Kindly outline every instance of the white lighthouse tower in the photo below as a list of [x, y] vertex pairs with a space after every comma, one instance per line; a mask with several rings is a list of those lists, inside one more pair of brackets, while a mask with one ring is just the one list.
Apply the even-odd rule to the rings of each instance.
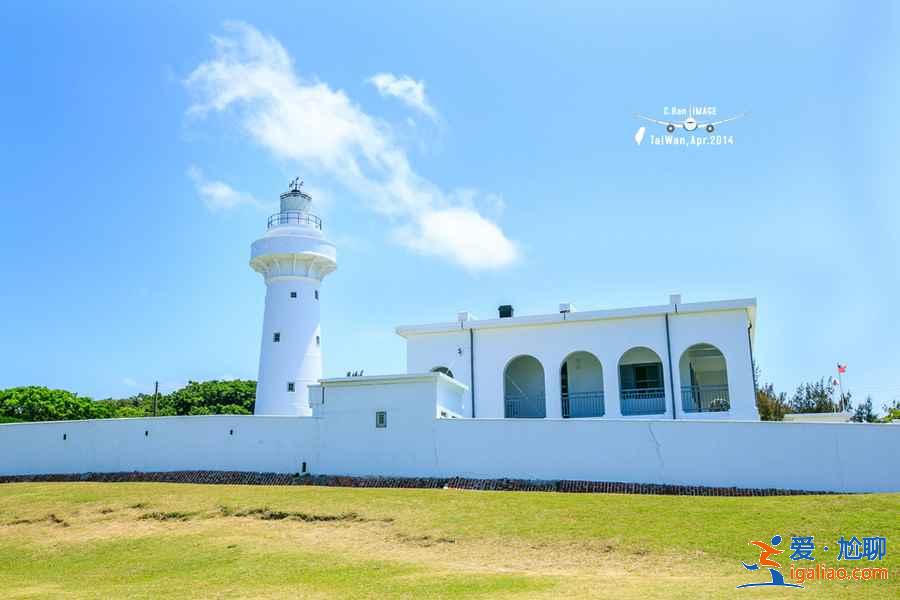
[[270, 217], [266, 234], [252, 244], [250, 266], [263, 275], [267, 286], [255, 410], [255, 415], [310, 415], [307, 386], [318, 382], [322, 375], [320, 316], [321, 284], [324, 277], [336, 269], [336, 248], [323, 236], [321, 219], [310, 212], [311, 196], [300, 190], [303, 182], [297, 179], [291, 182], [288, 191], [280, 196], [280, 212]]

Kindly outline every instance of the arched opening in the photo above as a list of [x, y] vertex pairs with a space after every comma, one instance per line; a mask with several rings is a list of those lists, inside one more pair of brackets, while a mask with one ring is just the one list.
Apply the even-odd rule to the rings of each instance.
[[730, 410], [730, 402], [728, 389], [727, 370], [725, 359], [721, 351], [711, 344], [701, 343], [689, 347], [682, 355], [679, 362], [683, 411], [688, 412], [717, 412]]
[[636, 347], [627, 351], [619, 360], [619, 374], [621, 413], [626, 416], [633, 415], [665, 414], [665, 389], [662, 363], [657, 353], [647, 347]]
[[544, 370], [540, 362], [532, 356], [524, 355], [516, 358], [509, 362], [504, 372], [504, 390], [505, 418], [542, 418], [546, 417], [545, 396]]
[[453, 372], [447, 367], [443, 366], [438, 366], [431, 369], [431, 372], [435, 372], [442, 373], [450, 378], [454, 378]]
[[600, 417], [604, 415], [603, 376], [601, 362], [592, 354], [585, 351], [577, 351], [567, 356], [560, 368], [560, 384], [562, 411], [563, 418], [575, 418]]

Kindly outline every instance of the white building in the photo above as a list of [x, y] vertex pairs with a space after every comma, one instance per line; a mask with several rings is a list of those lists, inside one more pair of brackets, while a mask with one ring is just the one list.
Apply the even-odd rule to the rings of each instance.
[[756, 315], [755, 299], [682, 304], [680, 297], [674, 294], [666, 305], [576, 313], [570, 304], [561, 305], [558, 314], [514, 317], [510, 306], [499, 307], [500, 318], [479, 321], [462, 312], [455, 322], [397, 327], [397, 333], [407, 339], [407, 372], [441, 371], [468, 385], [462, 415], [477, 418], [649, 418], [757, 420], [752, 349]]

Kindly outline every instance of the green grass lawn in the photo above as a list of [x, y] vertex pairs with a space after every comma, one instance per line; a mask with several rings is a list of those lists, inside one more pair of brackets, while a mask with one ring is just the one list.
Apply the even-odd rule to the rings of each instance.
[[[816, 597], [897, 598], [900, 590], [895, 577], [900, 554], [900, 494], [747, 498], [689, 497], [295, 487], [213, 486], [142, 483], [0, 484], [0, 595], [5, 598], [372, 597], [559, 597], [664, 598], [737, 597], [771, 598], [813, 593]], [[838, 536], [884, 535], [889, 539], [883, 565], [892, 571], [890, 581], [810, 583], [805, 590], [766, 588], [735, 590], [735, 585], [767, 578], [744, 570], [739, 561], [754, 562], [758, 555], [747, 541], [769, 538], [777, 532], [785, 538], [780, 547], [787, 549], [791, 535], [814, 535], [818, 546], [828, 543], [830, 552], [816, 551], [817, 562], [835, 567]], [[852, 566], [879, 565], [863, 561]]]

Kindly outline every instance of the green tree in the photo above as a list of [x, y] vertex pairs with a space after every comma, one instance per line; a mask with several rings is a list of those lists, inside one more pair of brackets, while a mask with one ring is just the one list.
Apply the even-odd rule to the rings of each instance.
[[[143, 417], [153, 416], [154, 394], [141, 394], [121, 399], [108, 398], [96, 401], [65, 390], [52, 390], [38, 385], [0, 390], [0, 422], [35, 421]], [[156, 414], [160, 416], [221, 414], [252, 414], [255, 402], [256, 382], [251, 380], [189, 382], [187, 386], [168, 394], [159, 394]]]
[[189, 382], [188, 385], [170, 394], [172, 404], [177, 415], [227, 414], [252, 414], [255, 403], [256, 382], [251, 380], [239, 380], [225, 381], [214, 380], [203, 382]]
[[45, 421], [101, 418], [109, 415], [106, 411], [99, 407], [88, 397], [82, 397], [65, 390], [55, 390], [40, 386], [28, 386], [7, 389], [0, 391], [0, 416], [27, 421]]
[[[111, 417], [149, 417], [154, 416], [153, 408], [154, 394], [140, 394], [122, 399], [108, 399], [97, 401], [98, 404], [109, 406], [112, 412]], [[172, 399], [170, 395], [160, 394], [158, 401], [156, 416], [171, 416], [176, 414], [175, 408]]]
[[[816, 382], [800, 384], [788, 404], [791, 413], [810, 413], [837, 412], [839, 407], [832, 399], [834, 391], [834, 386], [830, 381], [826, 383], [827, 379], [823, 378]], [[849, 402], [849, 395], [845, 395], [845, 399], [840, 402]]]
[[756, 402], [761, 421], [782, 421], [787, 408], [786, 394], [782, 393], [776, 393], [773, 384], [769, 383], [758, 389], [756, 393]]
[[867, 396], [866, 401], [860, 404], [855, 410], [851, 420], [855, 422], [865, 422], [870, 423], [877, 422], [878, 418], [873, 409], [873, 405], [871, 396]]
[[896, 421], [900, 421], [900, 399], [895, 399], [892, 404], [887, 404], [883, 405], [883, 409], [886, 415], [880, 421], [886, 423]]

